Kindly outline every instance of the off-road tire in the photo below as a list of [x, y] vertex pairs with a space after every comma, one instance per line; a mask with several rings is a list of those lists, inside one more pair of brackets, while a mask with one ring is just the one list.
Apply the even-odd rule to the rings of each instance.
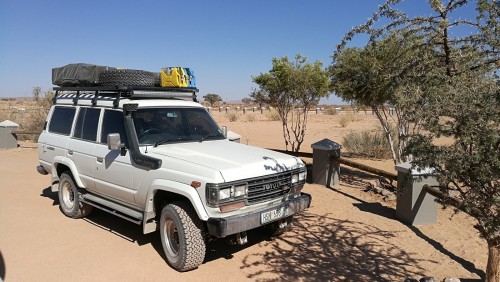
[[160, 87], [161, 85], [161, 77], [160, 73], [153, 73], [155, 74], [155, 78], [154, 85], [156, 87]]
[[117, 85], [124, 86], [145, 86], [150, 87], [155, 86], [157, 79], [157, 74], [153, 72], [144, 71], [140, 70], [133, 70], [124, 69], [120, 70], [107, 70], [102, 72], [99, 76], [99, 84], [105, 86], [113, 86]]
[[93, 207], [80, 201], [80, 194], [70, 172], [65, 172], [60, 175], [58, 193], [59, 203], [59, 207], [62, 213], [71, 218], [81, 218], [89, 215], [92, 211]]
[[178, 271], [188, 271], [197, 268], [204, 261], [206, 250], [206, 245], [203, 224], [192, 207], [189, 203], [180, 201], [171, 203], [167, 205], [162, 209], [160, 223], [160, 232], [162, 244], [167, 260], [170, 266]]

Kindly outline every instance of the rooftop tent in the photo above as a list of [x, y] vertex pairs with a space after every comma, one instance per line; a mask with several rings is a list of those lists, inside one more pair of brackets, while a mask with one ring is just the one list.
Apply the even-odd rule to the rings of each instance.
[[112, 70], [117, 69], [112, 67], [89, 64], [79, 63], [69, 64], [62, 67], [52, 69], [52, 82], [54, 85], [67, 87], [70, 86], [96, 86], [99, 82], [99, 77], [100, 73], [106, 70]]

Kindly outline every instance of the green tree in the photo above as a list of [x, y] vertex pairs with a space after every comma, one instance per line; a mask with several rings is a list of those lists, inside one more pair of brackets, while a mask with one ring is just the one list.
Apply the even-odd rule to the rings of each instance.
[[262, 73], [252, 79], [261, 88], [253, 92], [263, 96], [263, 100], [268, 104], [276, 108], [281, 120], [286, 151], [291, 145], [291, 150], [298, 152], [304, 139], [307, 123], [307, 113], [310, 107], [317, 104], [320, 98], [325, 97], [329, 95], [329, 82], [328, 71], [324, 69], [321, 62], [317, 61], [311, 64], [307, 62], [307, 58], [297, 54], [294, 61], [290, 61], [287, 57], [272, 59], [272, 69], [267, 73]]
[[242, 102], [244, 105], [248, 105], [252, 104], [253, 100], [250, 98], [244, 98], [243, 97]]
[[[428, 61], [421, 59], [431, 56], [434, 50], [419, 37], [414, 35], [400, 32], [392, 32], [380, 40], [372, 43], [363, 48], [343, 48], [334, 53], [334, 61], [330, 68], [332, 84], [332, 88], [338, 96], [358, 106], [371, 108], [380, 122], [390, 149], [391, 156], [395, 164], [405, 161], [409, 158], [401, 153], [406, 146], [409, 134], [419, 132], [421, 128], [418, 116], [421, 105], [425, 100], [423, 96], [422, 85], [429, 85], [430, 81], [426, 76]], [[396, 124], [397, 134], [395, 137], [391, 129], [392, 124]], [[389, 108], [394, 108], [394, 116], [390, 114]]]
[[208, 102], [212, 108], [214, 104], [215, 104], [222, 101], [222, 99], [219, 95], [211, 93], [209, 93], [204, 96], [203, 97], [204, 101]]
[[[397, 33], [420, 38], [425, 44], [417, 44], [419, 52], [424, 57], [408, 56], [408, 62], [419, 60], [424, 62], [416, 76], [403, 76], [395, 80], [394, 91], [388, 91], [389, 99], [398, 103], [401, 90], [410, 89], [416, 94], [407, 96], [419, 105], [413, 109], [413, 115], [401, 116], [410, 123], [418, 123], [425, 131], [415, 132], [407, 135], [408, 143], [404, 152], [412, 157], [414, 166], [434, 168], [439, 174], [439, 188], [442, 193], [441, 201], [445, 206], [452, 206], [458, 211], [463, 211], [474, 217], [477, 223], [475, 227], [487, 242], [489, 254], [485, 280], [500, 282], [500, 190], [499, 186], [500, 172], [499, 152], [500, 148], [500, 94], [497, 74], [500, 61], [500, 28], [499, 24], [500, 6], [496, 0], [450, 0], [446, 1], [430, 0], [429, 4], [433, 12], [427, 16], [411, 17], [397, 9], [400, 0], [387, 0], [367, 22], [351, 30], [338, 47], [337, 53], [342, 53], [348, 41], [358, 34], [363, 33], [370, 35], [369, 46], [382, 41], [392, 34]], [[466, 19], [457, 16], [460, 9], [475, 9], [477, 13], [475, 19]], [[452, 140], [449, 145], [436, 145], [435, 139], [446, 136]], [[370, 80], [377, 86], [369, 85], [370, 89], [386, 86], [386, 81]], [[427, 46], [431, 46], [432, 52], [422, 52]], [[411, 63], [405, 63], [398, 67], [398, 71]], [[465, 31], [452, 34], [452, 29]], [[389, 22], [385, 26], [380, 22]]]
[[268, 104], [267, 96], [264, 94], [262, 90], [260, 90], [254, 89], [250, 95], [249, 95], [253, 102], [254, 103], [259, 105], [259, 108], [261, 108], [265, 105]]

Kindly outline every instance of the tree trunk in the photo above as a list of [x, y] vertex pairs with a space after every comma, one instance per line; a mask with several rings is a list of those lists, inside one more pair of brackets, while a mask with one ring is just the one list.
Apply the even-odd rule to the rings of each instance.
[[[389, 144], [390, 149], [392, 157], [394, 164], [398, 164], [399, 160], [396, 154], [390, 129], [388, 121], [382, 115], [379, 110], [378, 106], [374, 105], [373, 104], [372, 109], [376, 115], [379, 120], [384, 131], [385, 136]], [[383, 108], [382, 111], [384, 111]]]
[[500, 246], [495, 245], [490, 243], [488, 243], [488, 247], [489, 251], [488, 258], [486, 273], [486, 282], [500, 282]]

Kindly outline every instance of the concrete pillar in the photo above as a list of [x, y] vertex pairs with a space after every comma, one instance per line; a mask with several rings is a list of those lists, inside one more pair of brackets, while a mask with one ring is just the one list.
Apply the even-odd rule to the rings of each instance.
[[396, 214], [397, 218], [406, 223], [413, 225], [420, 225], [437, 223], [437, 207], [436, 198], [423, 190], [423, 186], [427, 184], [431, 186], [438, 184], [435, 174], [429, 169], [412, 169], [411, 163], [407, 162], [395, 166], [398, 173], [397, 201], [396, 208]]
[[332, 141], [328, 139], [324, 139], [311, 145], [313, 149], [313, 174], [312, 172], [313, 183], [324, 185], [327, 187], [331, 187], [340, 183], [340, 163], [338, 160], [340, 156], [341, 145]]
[[11, 132], [18, 129], [19, 125], [11, 121], [7, 120], [6, 120], [0, 123], [0, 148], [3, 149], [17, 148], [17, 136]]

